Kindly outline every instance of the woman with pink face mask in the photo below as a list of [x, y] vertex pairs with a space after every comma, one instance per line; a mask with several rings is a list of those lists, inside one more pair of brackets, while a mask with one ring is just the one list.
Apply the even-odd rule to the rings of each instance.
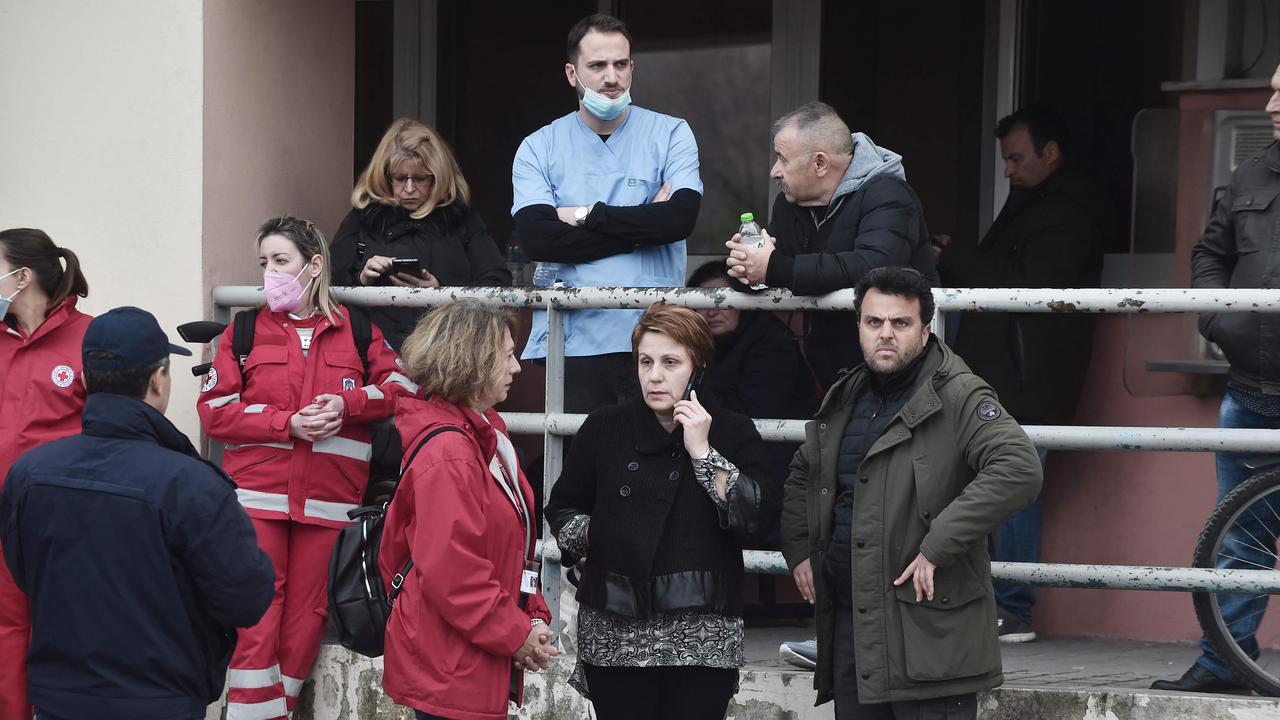
[[365, 365], [352, 332], [351, 310], [334, 302], [329, 291], [329, 254], [324, 237], [310, 221], [282, 216], [263, 223], [256, 240], [267, 304], [256, 312], [252, 350], [242, 359], [233, 353], [234, 323], [224, 332], [198, 401], [198, 413], [207, 436], [226, 444], [223, 466], [236, 482], [239, 500], [253, 521], [260, 546], [272, 557], [276, 572], [276, 595], [265, 617], [254, 627], [240, 632], [228, 675], [227, 718], [285, 718], [291, 713], [317, 653], [327, 611], [326, 572], [335, 537], [350, 521], [346, 513], [360, 505], [369, 474], [370, 422], [392, 415], [398, 397], [416, 393], [418, 387], [398, 371], [398, 359], [374, 325]]

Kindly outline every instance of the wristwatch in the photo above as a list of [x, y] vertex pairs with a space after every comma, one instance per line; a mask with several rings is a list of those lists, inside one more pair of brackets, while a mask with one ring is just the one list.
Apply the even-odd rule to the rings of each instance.
[[583, 226], [589, 211], [589, 206], [579, 206], [574, 212], [575, 225], [579, 226]]

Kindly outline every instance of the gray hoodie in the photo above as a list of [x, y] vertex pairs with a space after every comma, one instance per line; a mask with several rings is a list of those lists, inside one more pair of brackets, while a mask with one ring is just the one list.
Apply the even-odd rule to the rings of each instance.
[[854, 192], [871, 179], [878, 176], [887, 175], [906, 181], [906, 177], [902, 162], [902, 156], [894, 152], [876, 145], [864, 132], [851, 133], [854, 146], [852, 161], [831, 199], [828, 208], [828, 214], [841, 198]]

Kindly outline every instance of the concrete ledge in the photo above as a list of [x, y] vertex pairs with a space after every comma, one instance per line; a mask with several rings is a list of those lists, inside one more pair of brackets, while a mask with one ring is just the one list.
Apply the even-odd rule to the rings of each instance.
[[1280, 701], [1269, 698], [1223, 695], [1201, 695], [1136, 691], [1130, 688], [1046, 689], [1004, 686], [980, 696], [979, 717], [985, 720], [1024, 720], [1028, 718], [1050, 718], [1058, 720], [1273, 720], [1280, 717]]
[[[1256, 697], [1159, 693], [1123, 687], [1038, 687], [1016, 683], [979, 695], [980, 720], [1259, 720], [1280, 718], [1280, 700]], [[322, 645], [315, 667], [301, 694], [294, 720], [413, 720], [413, 711], [393, 704], [381, 689], [382, 660], [357, 656], [336, 645]], [[725, 720], [833, 720], [833, 703], [814, 708], [811, 672], [749, 665], [741, 671], [739, 691], [731, 704]], [[582, 720], [593, 717], [589, 703], [567, 684], [576, 658], [569, 654], [555, 659], [549, 671], [526, 674], [525, 707], [511, 709], [510, 720]], [[208, 720], [219, 720], [224, 717], [222, 702], [209, 707]]]

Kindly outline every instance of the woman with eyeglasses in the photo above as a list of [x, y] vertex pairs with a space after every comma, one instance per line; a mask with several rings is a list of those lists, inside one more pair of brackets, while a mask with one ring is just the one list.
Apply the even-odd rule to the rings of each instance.
[[[413, 119], [401, 118], [392, 123], [352, 191], [352, 209], [340, 226], [331, 246], [333, 265], [331, 271], [333, 285], [389, 285], [405, 287], [510, 286], [512, 277], [504, 258], [478, 213], [471, 209], [469, 187], [450, 148], [435, 130]], [[397, 352], [424, 309], [414, 307], [371, 307], [371, 317]]]

